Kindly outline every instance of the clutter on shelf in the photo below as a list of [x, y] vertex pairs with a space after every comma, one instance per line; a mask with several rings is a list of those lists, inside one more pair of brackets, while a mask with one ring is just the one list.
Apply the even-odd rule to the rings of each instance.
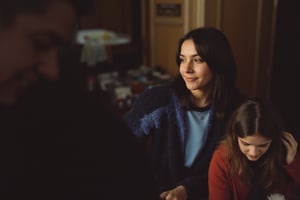
[[112, 98], [114, 103], [118, 109], [123, 110], [129, 109], [132, 105], [138, 96], [143, 92], [145, 88], [155, 85], [164, 83], [173, 80], [171, 76], [164, 72], [158, 67], [153, 67], [141, 66], [140, 68], [128, 70], [126, 74], [121, 76], [118, 72], [114, 71], [113, 72], [103, 73], [98, 74], [97, 78], [100, 88], [104, 91], [108, 92]]

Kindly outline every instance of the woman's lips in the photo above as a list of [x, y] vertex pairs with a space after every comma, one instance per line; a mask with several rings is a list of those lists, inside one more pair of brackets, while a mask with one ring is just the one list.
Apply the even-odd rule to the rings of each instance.
[[197, 79], [195, 78], [185, 78], [186, 81], [191, 82], [195, 81]]

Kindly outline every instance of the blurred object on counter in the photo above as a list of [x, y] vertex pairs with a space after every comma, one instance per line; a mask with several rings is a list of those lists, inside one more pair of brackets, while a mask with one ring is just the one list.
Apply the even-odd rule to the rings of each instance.
[[106, 73], [102, 73], [98, 74], [97, 78], [100, 88], [104, 91], [108, 92], [112, 99], [113, 103], [117, 108], [119, 110], [123, 112], [129, 109], [132, 105], [136, 99], [147, 87], [163, 83], [172, 80], [171, 76], [167, 74], [158, 67], [153, 68], [145, 66], [141, 66], [140, 68], [136, 69], [128, 70], [128, 72], [122, 76], [116, 71]]

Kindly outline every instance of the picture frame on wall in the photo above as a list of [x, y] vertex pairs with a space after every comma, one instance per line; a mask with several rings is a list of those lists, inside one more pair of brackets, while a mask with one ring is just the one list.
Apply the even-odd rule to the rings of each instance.
[[163, 17], [163, 16], [172, 17], [180, 17], [182, 12], [181, 11], [181, 4], [177, 3], [159, 3], [157, 4], [156, 5], [156, 16]]

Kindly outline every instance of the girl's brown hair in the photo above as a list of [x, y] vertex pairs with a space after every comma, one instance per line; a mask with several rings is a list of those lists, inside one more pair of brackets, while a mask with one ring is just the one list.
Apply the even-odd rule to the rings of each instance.
[[[271, 103], [265, 100], [251, 99], [246, 101], [235, 111], [230, 119], [225, 139], [223, 142], [227, 148], [229, 163], [230, 163], [229, 170], [233, 177], [237, 176], [245, 183], [250, 183], [251, 178], [255, 176], [257, 177], [257, 184], [267, 192], [271, 192], [284, 185], [287, 178], [282, 167], [285, 161], [285, 147], [281, 141], [283, 129], [283, 123], [278, 111], [274, 107]], [[259, 169], [259, 173], [255, 172], [250, 166], [252, 162], [245, 157], [240, 150], [237, 138], [239, 137], [243, 138], [249, 136], [255, 135], [256, 134], [272, 140], [268, 150], [256, 163]]]

